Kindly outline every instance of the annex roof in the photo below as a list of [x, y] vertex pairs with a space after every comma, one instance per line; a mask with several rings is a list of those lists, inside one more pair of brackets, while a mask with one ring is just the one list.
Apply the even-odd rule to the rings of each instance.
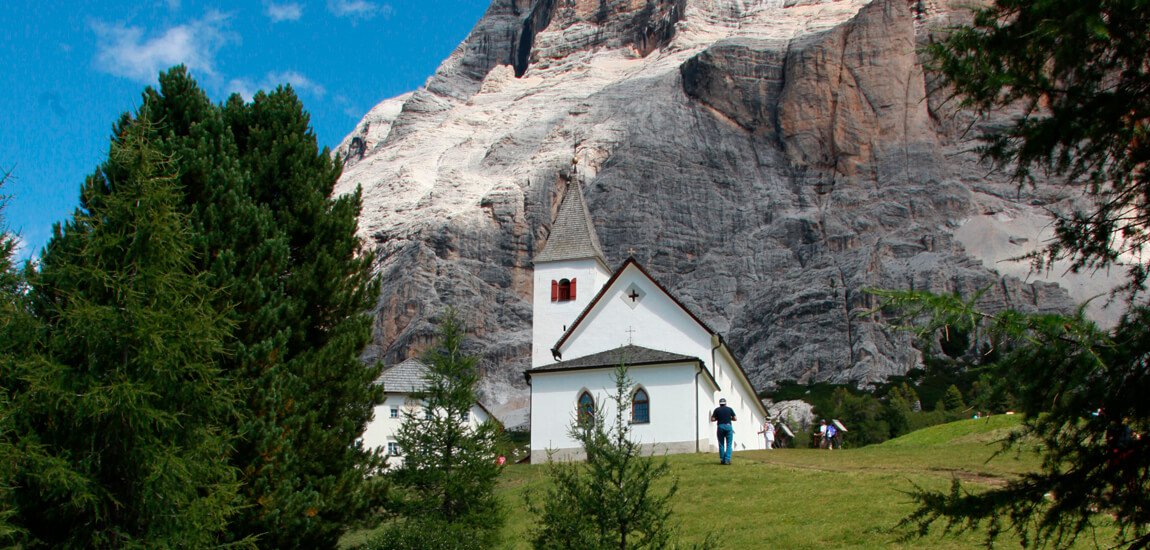
[[[402, 393], [409, 394], [422, 392], [427, 390], [427, 376], [430, 370], [427, 365], [415, 358], [409, 358], [400, 363], [384, 370], [375, 384], [382, 384], [386, 393]], [[499, 422], [493, 413], [481, 402], [477, 400], [475, 404], [479, 407], [491, 418]]]
[[425, 390], [427, 386], [426, 379], [429, 367], [417, 359], [409, 358], [402, 362], [386, 369], [377, 380], [376, 384], [382, 384], [386, 393], [417, 393]]
[[599, 240], [582, 194], [582, 187], [577, 181], [569, 187], [553, 223], [546, 243], [541, 251], [534, 257], [534, 262], [556, 261], [594, 258], [606, 265], [605, 257]]

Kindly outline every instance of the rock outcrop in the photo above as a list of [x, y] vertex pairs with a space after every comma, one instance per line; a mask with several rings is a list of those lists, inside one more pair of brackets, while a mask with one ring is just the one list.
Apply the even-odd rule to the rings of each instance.
[[[956, 121], [924, 71], [917, 48], [939, 25], [961, 15], [944, 0], [495, 0], [482, 21], [422, 89], [374, 108], [338, 149], [348, 159], [338, 192], [362, 186], [365, 202], [360, 231], [377, 253], [383, 284], [369, 358], [397, 362], [424, 348], [433, 334], [434, 317], [447, 305], [458, 309], [473, 333], [472, 350], [483, 358], [485, 400], [514, 425], [523, 409], [531, 330], [531, 259], [546, 241], [552, 217], [572, 178], [580, 178], [609, 263], [633, 255], [730, 343], [757, 385], [783, 379], [871, 383], [920, 365], [921, 354], [910, 337], [884, 324], [865, 288], [911, 288], [967, 294], [986, 288], [985, 306], [1054, 311], [1072, 307], [1076, 298], [1056, 282], [1027, 277], [1024, 267], [1002, 274], [995, 262], [1039, 246], [1039, 235], [1014, 233], [1010, 220], [1041, 220], [1043, 209], [1067, 203], [1069, 194], [1052, 187], [1020, 189], [982, 167], [963, 136], [967, 121]], [[978, 232], [963, 231], [974, 219]]]

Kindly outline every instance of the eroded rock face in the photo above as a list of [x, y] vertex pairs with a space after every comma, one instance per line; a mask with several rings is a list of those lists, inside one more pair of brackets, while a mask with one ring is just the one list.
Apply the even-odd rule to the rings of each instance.
[[[423, 349], [433, 336], [434, 317], [447, 305], [458, 309], [471, 328], [473, 351], [483, 357], [485, 399], [512, 425], [523, 419], [531, 332], [531, 259], [546, 241], [551, 219], [572, 178], [580, 178], [609, 263], [633, 255], [711, 326], [722, 332], [760, 387], [779, 379], [873, 382], [920, 365], [922, 355], [908, 335], [887, 326], [865, 288], [911, 288], [970, 294], [986, 287], [985, 306], [1062, 311], [1074, 304], [1064, 287], [999, 274], [990, 259], [1038, 245], [1037, 239], [998, 235], [1012, 226], [979, 222], [979, 239], [962, 230], [969, 221], [1006, 214], [1022, 220], [1069, 200], [1055, 188], [1019, 189], [980, 166], [960, 137], [966, 125], [955, 121], [924, 74], [916, 48], [935, 27], [959, 15], [944, 2], [895, 0], [495, 0], [484, 19], [420, 91], [375, 108], [339, 148], [350, 157], [338, 191], [364, 187], [361, 233], [378, 254], [383, 290], [378, 304], [375, 340], [367, 358], [396, 362]], [[1008, 243], [988, 253], [981, 244]]]

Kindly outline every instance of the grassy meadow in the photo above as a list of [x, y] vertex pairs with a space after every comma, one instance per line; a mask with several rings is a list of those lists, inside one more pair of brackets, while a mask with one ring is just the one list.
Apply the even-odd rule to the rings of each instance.
[[[944, 534], [941, 526], [925, 538], [902, 539], [906, 532], [894, 528], [914, 508], [905, 492], [916, 486], [946, 490], [955, 476], [965, 481], [972, 490], [994, 486], [1019, 473], [1037, 469], [1040, 461], [1034, 452], [1002, 454], [991, 459], [999, 448], [998, 442], [1021, 422], [1018, 416], [993, 416], [985, 419], [959, 421], [921, 430], [879, 445], [843, 450], [792, 449], [735, 452], [732, 466], [719, 465], [716, 453], [667, 456], [680, 486], [675, 498], [673, 519], [679, 524], [678, 541], [687, 545], [703, 542], [713, 532], [724, 548], [822, 548], [976, 548], [984, 545], [984, 532]], [[535, 519], [526, 509], [524, 493], [543, 489], [546, 482], [546, 465], [516, 465], [505, 468], [498, 491], [508, 509], [508, 521], [504, 531], [506, 549], [527, 549]], [[1003, 535], [997, 545], [1003, 548], [1017, 547], [1017, 540]], [[365, 532], [344, 539], [350, 546], [367, 536]], [[1083, 540], [1081, 546], [1094, 547], [1092, 542]]]

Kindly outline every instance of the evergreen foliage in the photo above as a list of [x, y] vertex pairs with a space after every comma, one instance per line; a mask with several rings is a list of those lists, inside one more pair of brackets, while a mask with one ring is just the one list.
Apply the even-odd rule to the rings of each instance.
[[1065, 547], [1103, 521], [1118, 525], [1119, 545], [1140, 548], [1150, 545], [1150, 498], [1145, 488], [1150, 484], [1150, 458], [1146, 440], [1133, 436], [1150, 428], [1150, 403], [1144, 397], [1150, 389], [1150, 372], [1145, 361], [1150, 355], [1150, 334], [1146, 330], [1150, 309], [1134, 308], [1111, 335], [1100, 330], [1079, 311], [1076, 315], [1025, 314], [1009, 311], [994, 315], [977, 312], [972, 301], [908, 291], [882, 293], [890, 306], [904, 310], [910, 318], [922, 320], [924, 334], [957, 316], [968, 319], [967, 329], [988, 334], [1006, 345], [992, 374], [1015, 382], [1019, 410], [1025, 414], [1023, 429], [1006, 440], [1004, 450], [1020, 446], [1024, 441], [1037, 441], [1043, 451], [1042, 470], [1009, 482], [1006, 486], [979, 493], [965, 492], [957, 480], [949, 494], [918, 489], [912, 495], [920, 507], [903, 522], [924, 534], [934, 522], [943, 520], [950, 529], [986, 528], [989, 545], [1007, 528], [1020, 536], [1024, 545]]
[[921, 319], [926, 331], [952, 325], [985, 333], [1001, 355], [979, 384], [975, 402], [1011, 399], [1026, 416], [1025, 430], [1008, 444], [1029, 436], [1042, 442], [1043, 470], [982, 494], [965, 493], [957, 481], [950, 493], [916, 492], [919, 509], [905, 521], [922, 531], [943, 518], [951, 528], [986, 527], [990, 543], [1006, 528], [1020, 534], [1024, 544], [1066, 546], [1100, 521], [1114, 521], [1119, 527], [1118, 544], [1138, 548], [1150, 547], [1150, 513], [1147, 441], [1133, 436], [1150, 426], [1145, 396], [1150, 382], [1146, 359], [1150, 346], [1146, 325], [1150, 313], [1135, 301], [1150, 272], [1141, 251], [1147, 242], [1150, 217], [1150, 94], [1150, 10], [1144, 0], [1053, 1], [997, 0], [976, 11], [971, 25], [957, 28], [929, 48], [936, 69], [963, 105], [982, 115], [1006, 106], [1022, 107], [1022, 113], [1006, 128], [996, 128], [982, 136], [984, 156], [1024, 185], [1038, 172], [1049, 172], [1084, 190], [1092, 205], [1081, 211], [1057, 214], [1054, 243], [1032, 257], [1041, 265], [1068, 257], [1077, 271], [1125, 264], [1131, 309], [1112, 334], [1100, 330], [1081, 315], [1027, 315], [1011, 311], [991, 315], [978, 311], [969, 300], [911, 292], [885, 293], [887, 303]]
[[625, 415], [629, 411], [633, 385], [625, 364], [619, 366], [614, 374], [615, 392], [612, 398], [615, 414], [611, 427], [607, 427], [602, 408], [598, 407], [587, 421], [574, 421], [569, 432], [581, 445], [586, 455], [585, 463], [548, 461], [548, 474], [551, 484], [542, 496], [542, 504], [530, 500], [527, 507], [540, 518], [533, 542], [536, 548], [595, 549], [663, 548], [670, 545], [672, 533], [670, 501], [677, 491], [678, 483], [674, 480], [664, 489], [655, 485], [670, 474], [670, 467], [665, 457], [661, 461], [643, 454], [640, 444], [630, 439], [630, 427]]
[[971, 25], [959, 27], [928, 49], [934, 68], [952, 88], [960, 104], [984, 115], [1007, 105], [1023, 109], [1008, 127], [991, 129], [985, 136], [984, 156], [999, 169], [1010, 172], [1020, 184], [1030, 182], [1036, 173], [1053, 173], [1082, 188], [1093, 201], [1093, 209], [1059, 214], [1055, 228], [1056, 240], [1034, 260], [1048, 264], [1059, 257], [1070, 257], [1076, 270], [1126, 265], [1131, 289], [1141, 289], [1148, 275], [1146, 256], [1138, 255], [1150, 236], [1150, 161], [1150, 11], [1145, 0], [997, 0], [977, 11]]
[[233, 383], [218, 366], [230, 324], [211, 304], [213, 291], [190, 262], [189, 222], [179, 210], [181, 195], [170, 165], [149, 140], [149, 120], [121, 126], [104, 166], [86, 181], [75, 218], [56, 230], [43, 255], [40, 271], [31, 276], [33, 320], [20, 321], [32, 329], [4, 343], [2, 379], [10, 407], [5, 438], [18, 448], [11, 502], [15, 504], [19, 546], [114, 548], [205, 547], [217, 545], [238, 508], [238, 471], [226, 462], [234, 432], [230, 426], [237, 409]]
[[17, 362], [27, 355], [27, 347], [34, 341], [35, 329], [34, 320], [28, 313], [24, 290], [25, 286], [24, 279], [14, 266], [17, 243], [16, 236], [9, 232], [3, 213], [8, 197], [2, 193], [3, 186], [8, 182], [11, 172], [5, 172], [0, 178], [0, 545], [13, 546], [26, 532], [18, 526], [18, 510], [15, 505], [14, 486], [18, 463], [23, 452], [16, 444], [15, 426], [11, 402], [14, 392], [18, 391], [16, 384]]
[[478, 541], [490, 548], [503, 525], [503, 510], [493, 491], [502, 466], [497, 460], [499, 450], [503, 446], [500, 426], [491, 419], [473, 427], [467, 420], [471, 408], [477, 401], [475, 386], [478, 381], [477, 358], [464, 352], [464, 329], [454, 311], [449, 310], [440, 322], [438, 343], [424, 358], [429, 370], [426, 390], [418, 395], [424, 405], [421, 411], [407, 411], [396, 438], [403, 455], [403, 464], [392, 474], [399, 512], [407, 518], [381, 537], [396, 544], [409, 532], [437, 530], [444, 524], [452, 525], [450, 532], [463, 537], [445, 548], [463, 547], [467, 543]]
[[373, 383], [382, 367], [362, 364], [358, 356], [370, 338], [369, 309], [378, 291], [370, 272], [372, 256], [362, 252], [355, 230], [361, 202], [359, 193], [330, 198], [342, 165], [318, 148], [303, 108], [290, 87], [259, 94], [248, 104], [236, 95], [223, 105], [213, 105], [182, 66], [160, 75], [159, 89], [148, 88], [136, 117], [124, 116], [121, 126], [141, 117], [156, 121], [150, 132], [158, 148], [173, 159], [182, 191], [181, 210], [190, 218], [196, 270], [206, 273], [209, 286], [220, 290], [211, 300], [217, 311], [226, 312], [234, 328], [226, 343], [233, 352], [220, 365], [237, 380], [242, 393], [233, 465], [241, 470], [243, 507], [229, 527], [235, 540], [257, 535], [262, 546], [280, 548], [318, 548], [334, 546], [347, 524], [365, 516], [379, 498], [368, 478], [382, 460], [355, 443], [383, 395]]

